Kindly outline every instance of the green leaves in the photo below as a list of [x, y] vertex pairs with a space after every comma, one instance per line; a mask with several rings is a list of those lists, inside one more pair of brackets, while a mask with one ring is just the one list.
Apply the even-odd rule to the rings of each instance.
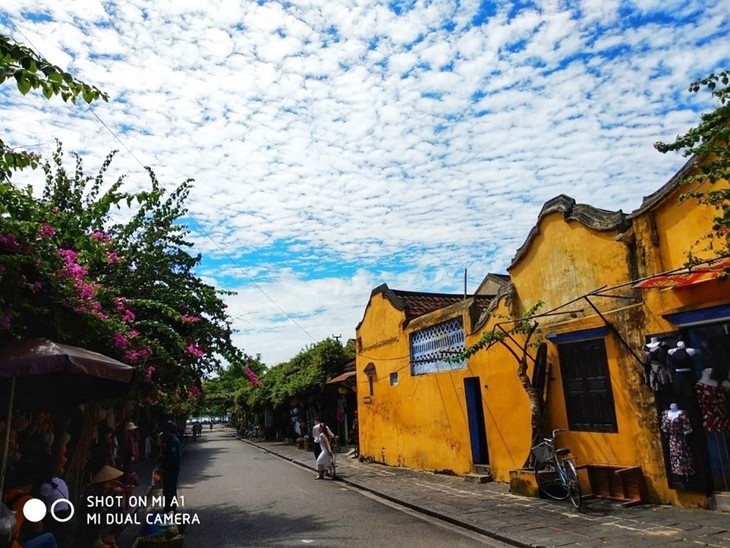
[[[686, 156], [696, 156], [696, 168], [681, 179], [684, 185], [709, 183], [713, 185], [719, 181], [730, 181], [730, 72], [722, 71], [690, 84], [689, 90], [692, 94], [706, 89], [719, 104], [712, 112], [702, 114], [698, 125], [669, 143], [657, 142], [654, 147], [661, 153], [677, 151]], [[716, 212], [713, 218], [714, 232], [696, 242], [688, 252], [687, 266], [697, 263], [696, 250], [701, 247], [705, 251], [712, 251], [714, 256], [721, 257], [730, 255], [730, 190], [726, 186], [709, 190], [694, 190], [681, 195], [680, 202], [690, 198], [696, 199], [699, 204], [712, 207]]]
[[108, 100], [108, 95], [97, 88], [84, 83], [76, 79], [70, 74], [50, 63], [38, 54], [25, 46], [15, 43], [7, 36], [0, 34], [0, 84], [11, 74], [15, 77], [18, 90], [24, 95], [33, 90], [40, 90], [46, 99], [59, 95], [65, 101], [75, 102], [80, 95], [87, 104], [98, 99]]

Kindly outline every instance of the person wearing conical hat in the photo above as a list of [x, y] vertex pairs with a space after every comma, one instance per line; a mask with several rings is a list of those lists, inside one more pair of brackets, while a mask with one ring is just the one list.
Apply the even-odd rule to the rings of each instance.
[[81, 548], [119, 548], [115, 538], [117, 533], [113, 525], [106, 524], [115, 520], [107, 520], [107, 515], [121, 513], [122, 508], [108, 504], [114, 499], [105, 498], [103, 503], [99, 502], [103, 496], [118, 494], [113, 491], [114, 484], [123, 475], [122, 471], [108, 465], [103, 465], [92, 473], [91, 482], [80, 500], [79, 509], [79, 516], [77, 522], [79, 526], [76, 540], [74, 546]]
[[138, 459], [138, 447], [139, 443], [137, 434], [138, 428], [135, 423], [130, 421], [126, 424], [125, 431], [122, 437], [122, 442], [120, 448], [120, 456], [122, 457], [123, 469], [125, 480], [129, 478], [134, 471], [134, 468]]

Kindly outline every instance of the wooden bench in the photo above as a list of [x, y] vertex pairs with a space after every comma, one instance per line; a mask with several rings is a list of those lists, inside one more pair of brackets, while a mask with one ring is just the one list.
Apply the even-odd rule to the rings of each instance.
[[575, 467], [579, 470], [585, 470], [588, 478], [590, 492], [586, 496], [618, 501], [624, 508], [644, 503], [646, 499], [646, 490], [641, 466], [629, 466], [598, 464], [583, 464]]

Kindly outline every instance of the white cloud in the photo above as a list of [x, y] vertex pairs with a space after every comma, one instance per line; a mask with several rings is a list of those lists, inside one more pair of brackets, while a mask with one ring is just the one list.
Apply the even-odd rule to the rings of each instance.
[[[575, 3], [544, 0], [524, 9], [510, 2], [500, 2], [496, 13], [478, 27], [471, 24], [481, 3], [438, 1], [415, 4], [398, 16], [383, 3], [365, 0], [270, 2], [126, 1], [122, 3], [89, 1], [5, 0], [3, 9], [18, 29], [0, 16], [0, 30], [22, 41], [28, 40], [53, 62], [107, 91], [112, 101], [91, 107], [125, 144], [121, 145], [84, 106], [21, 96], [7, 85], [0, 88], [3, 111], [0, 132], [11, 145], [35, 145], [47, 155], [58, 137], [68, 150], [83, 152], [92, 173], [110, 150], [121, 148], [112, 173], [130, 173], [129, 184], [141, 188], [147, 181], [139, 162], [153, 167], [162, 183], [171, 188], [189, 176], [197, 179], [189, 203], [194, 222], [196, 249], [219, 262], [202, 274], [228, 286], [241, 284], [239, 295], [230, 301], [243, 347], [272, 363], [289, 358], [305, 345], [336, 332], [351, 337], [372, 288], [383, 282], [400, 289], [461, 292], [463, 269], [468, 268], [472, 290], [488, 271], [503, 271], [531, 228], [544, 201], [562, 193], [598, 207], [630, 211], [671, 176], [684, 160], [678, 156], [662, 157], [651, 146], [655, 140], [671, 138], [694, 124], [707, 98], [687, 96], [687, 83], [728, 64], [730, 22], [724, 2], [585, 0]], [[232, 257], [276, 304], [257, 289], [227, 257]], [[278, 308], [295, 317], [299, 326], [285, 319]]]

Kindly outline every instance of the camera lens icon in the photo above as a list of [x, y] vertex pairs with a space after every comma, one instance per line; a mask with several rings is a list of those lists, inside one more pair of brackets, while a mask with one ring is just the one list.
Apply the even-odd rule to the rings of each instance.
[[[56, 522], [63, 523], [69, 521], [73, 517], [75, 510], [73, 503], [69, 500], [64, 498], [59, 498], [52, 503], [50, 509], [50, 515]], [[35, 498], [27, 500], [23, 507], [23, 516], [30, 522], [36, 523], [42, 521], [46, 516], [48, 512], [46, 505], [42, 500]], [[63, 508], [63, 516], [57, 514], [57, 507], [61, 504], [66, 504]], [[68, 507], [68, 513], [65, 511]]]

